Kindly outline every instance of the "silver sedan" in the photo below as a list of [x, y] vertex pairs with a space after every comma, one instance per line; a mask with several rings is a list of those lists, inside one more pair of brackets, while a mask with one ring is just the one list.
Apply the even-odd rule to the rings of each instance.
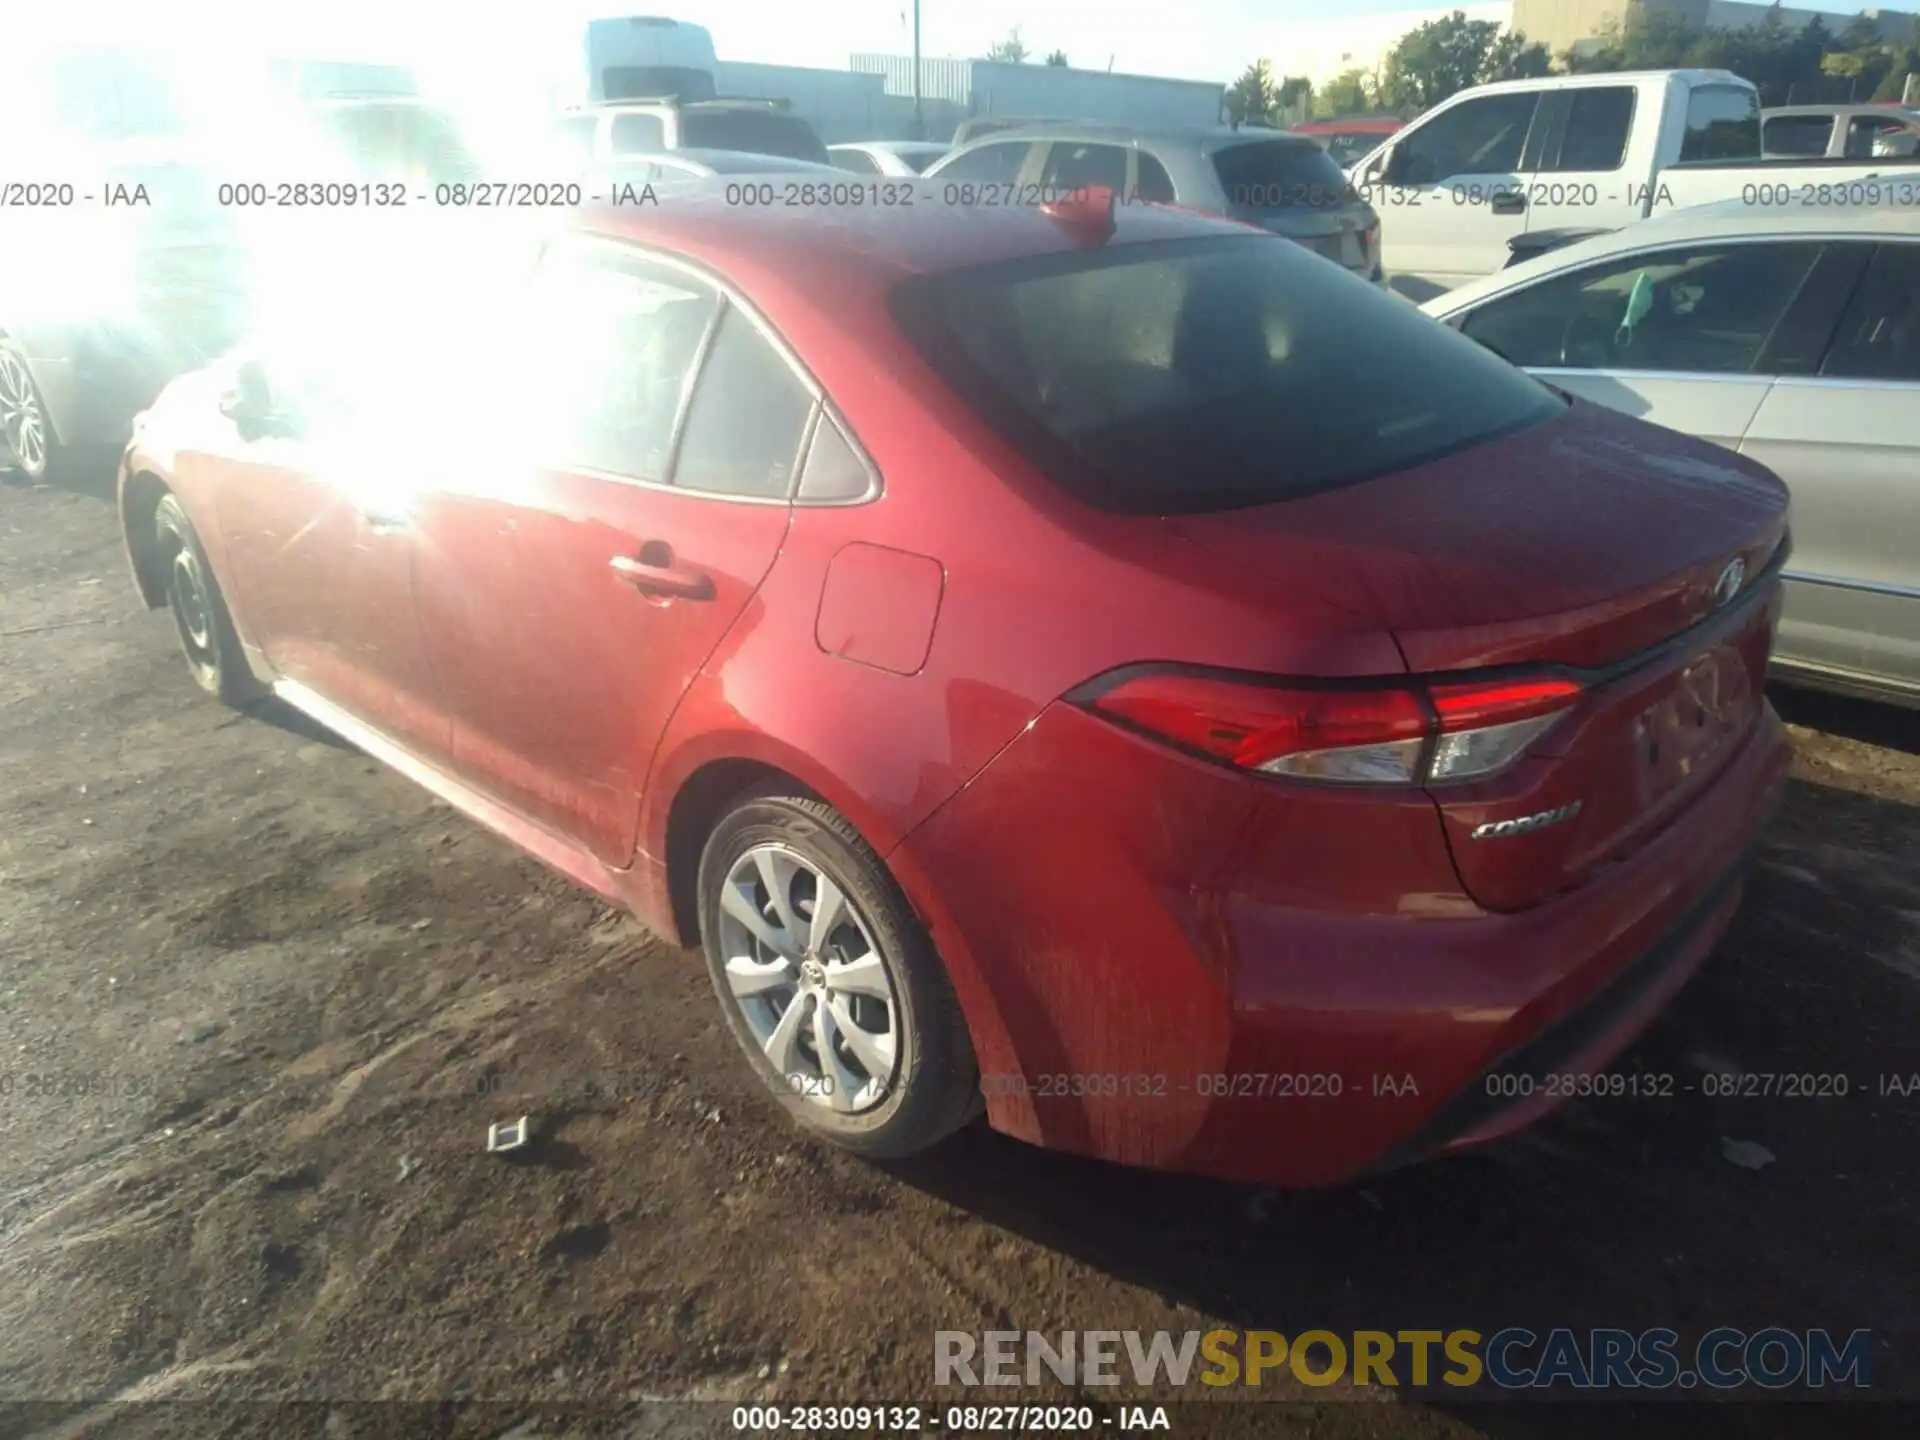
[[1900, 167], [1854, 187], [1867, 204], [1815, 205], [1775, 196], [1761, 169], [1743, 200], [1671, 212], [1539, 257], [1438, 297], [1425, 310], [1569, 393], [1736, 449], [1776, 470], [1793, 490], [1794, 543], [1774, 664], [1782, 679], [1920, 707], [1920, 168]]

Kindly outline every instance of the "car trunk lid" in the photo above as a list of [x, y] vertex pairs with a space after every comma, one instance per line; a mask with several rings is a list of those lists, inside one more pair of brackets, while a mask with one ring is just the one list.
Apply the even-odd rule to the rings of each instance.
[[1579, 679], [1583, 688], [1562, 716], [1513, 766], [1481, 781], [1429, 784], [1466, 890], [1489, 909], [1521, 909], [1570, 886], [1665, 823], [1730, 756], [1760, 713], [1787, 516], [1786, 488], [1765, 470], [1724, 450], [1591, 406], [1575, 403], [1564, 417], [1399, 473], [1269, 506], [1165, 521], [1225, 568], [1339, 578], [1317, 582], [1393, 635], [1413, 675], [1432, 677], [1546, 671]]

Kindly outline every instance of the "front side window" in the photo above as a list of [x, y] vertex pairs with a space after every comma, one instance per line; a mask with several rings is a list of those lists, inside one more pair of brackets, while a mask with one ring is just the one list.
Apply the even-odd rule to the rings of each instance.
[[1539, 98], [1536, 92], [1485, 96], [1453, 106], [1427, 124], [1418, 127], [1396, 146], [1394, 173], [1388, 178], [1406, 185], [1435, 184], [1457, 176], [1515, 173], [1518, 169]]
[[1838, 330], [1821, 373], [1834, 377], [1920, 382], [1920, 244], [1882, 244]]
[[951, 386], [1063, 487], [1098, 508], [1136, 513], [1191, 513], [1264, 504], [1393, 471], [1550, 419], [1565, 407], [1549, 390], [1391, 295], [1326, 266], [1305, 249], [1280, 237], [1235, 236], [1071, 252], [907, 281], [894, 293], [894, 314], [905, 332]]
[[1117, 146], [1056, 140], [1051, 146], [1042, 178], [1042, 186], [1069, 189], [1107, 187], [1118, 197], [1125, 192], [1127, 172], [1127, 151]]
[[1720, 85], [1696, 87], [1690, 94], [1680, 162], [1761, 158], [1761, 116], [1757, 91], [1749, 88]]
[[530, 289], [525, 373], [533, 390], [540, 452], [548, 462], [649, 481], [664, 482], [675, 420], [686, 379], [718, 302], [715, 292], [680, 272], [645, 264], [560, 252], [543, 262]]
[[1699, 245], [1609, 260], [1534, 285], [1481, 306], [1463, 323], [1464, 332], [1515, 364], [1528, 367], [1670, 371], [1711, 374], [1750, 373], [1821, 251], [1819, 243]]
[[879, 167], [875, 160], [865, 152], [856, 150], [840, 150], [832, 152], [832, 159], [836, 167], [851, 172], [865, 174], [879, 174]]
[[813, 397], [788, 363], [742, 311], [730, 306], [725, 312], [696, 384], [673, 476], [675, 486], [720, 494], [764, 498], [785, 497], [789, 491]]
[[945, 180], [990, 183], [1011, 183], [1017, 178], [1027, 154], [1028, 142], [1000, 142], [979, 147], [960, 155], [939, 170], [938, 178]]

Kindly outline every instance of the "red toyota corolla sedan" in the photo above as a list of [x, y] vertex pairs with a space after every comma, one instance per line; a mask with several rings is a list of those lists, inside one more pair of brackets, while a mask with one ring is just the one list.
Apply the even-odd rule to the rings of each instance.
[[896, 1156], [934, 1144], [980, 1110], [1009, 1135], [1116, 1161], [1282, 1183], [1325, 1183], [1506, 1134], [1601, 1072], [1703, 962], [1738, 904], [1742, 861], [1782, 787], [1788, 747], [1762, 690], [1786, 544], [1787, 491], [1770, 473], [1724, 450], [1569, 399], [1292, 243], [1151, 206], [1103, 210], [1095, 198], [1054, 209], [763, 211], [701, 199], [573, 216], [524, 275], [448, 306], [477, 320], [458, 333], [386, 301], [348, 327], [350, 361], [315, 379], [269, 355], [176, 382], [144, 419], [122, 466], [121, 514], [140, 593], [174, 612], [192, 674], [231, 703], [272, 691], [561, 871], [705, 954], [720, 1006], [748, 1061], [802, 1125], [863, 1155]]

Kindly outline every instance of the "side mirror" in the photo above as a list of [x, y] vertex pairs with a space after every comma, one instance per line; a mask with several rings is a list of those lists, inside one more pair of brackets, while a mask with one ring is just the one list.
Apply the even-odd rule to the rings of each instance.
[[278, 403], [265, 367], [258, 360], [244, 360], [236, 367], [234, 388], [224, 395], [220, 404], [222, 414], [234, 421], [243, 438], [250, 441], [271, 436], [290, 436], [298, 433], [290, 415]]

